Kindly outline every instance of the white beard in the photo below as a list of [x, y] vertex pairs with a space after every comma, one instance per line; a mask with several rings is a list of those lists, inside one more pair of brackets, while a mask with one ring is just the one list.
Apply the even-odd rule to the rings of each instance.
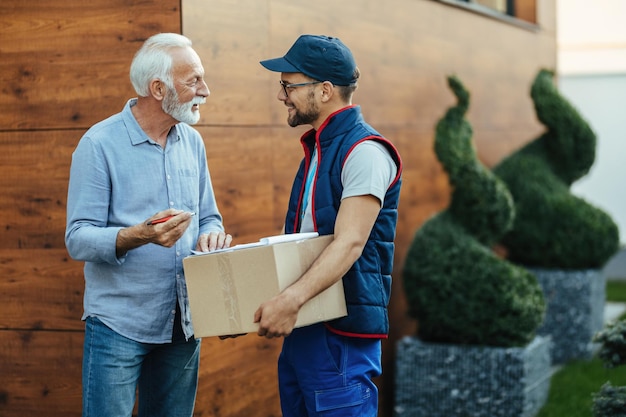
[[192, 107], [196, 104], [203, 104], [206, 102], [206, 98], [202, 97], [194, 97], [189, 103], [180, 103], [176, 90], [168, 88], [167, 92], [162, 103], [162, 107], [163, 111], [178, 121], [193, 125], [199, 121], [200, 117], [200, 111], [193, 111]]

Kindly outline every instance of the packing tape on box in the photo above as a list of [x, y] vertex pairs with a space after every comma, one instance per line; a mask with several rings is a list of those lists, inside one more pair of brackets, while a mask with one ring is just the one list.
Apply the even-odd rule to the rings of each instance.
[[234, 333], [236, 333], [236, 329], [241, 329], [241, 318], [239, 312], [239, 302], [234, 282], [234, 275], [232, 271], [232, 267], [229, 256], [222, 257], [218, 257], [218, 273], [226, 311], [228, 312], [228, 321], [231, 329], [235, 329]]

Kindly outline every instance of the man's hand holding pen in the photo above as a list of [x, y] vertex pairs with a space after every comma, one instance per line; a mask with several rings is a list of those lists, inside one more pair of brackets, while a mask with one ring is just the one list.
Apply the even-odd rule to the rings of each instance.
[[150, 237], [150, 242], [166, 247], [172, 247], [182, 236], [188, 228], [195, 213], [186, 212], [181, 210], [168, 209], [157, 213], [145, 222], [146, 232]]
[[[147, 221], [147, 225], [153, 225], [163, 223], [179, 215], [177, 214], [172, 214], [174, 215], [170, 215], [152, 220]], [[195, 216], [196, 213], [195, 212], [191, 212], [190, 215], [191, 217]]]
[[[155, 232], [161, 232], [163, 237], [168, 240], [158, 244], [168, 247], [172, 246], [184, 233], [189, 225], [191, 218], [197, 213], [191, 212], [177, 211], [171, 209], [157, 213], [146, 222], [146, 226], [153, 227]], [[215, 250], [229, 247], [232, 241], [232, 236], [223, 232], [214, 231], [207, 234], [203, 234], [199, 236], [196, 247], [196, 251], [209, 252]], [[174, 241], [170, 245], [170, 238], [176, 236]]]
[[[193, 214], [180, 210], [168, 209], [157, 213], [145, 221], [135, 225], [120, 229], [117, 235], [116, 246], [116, 253], [118, 257], [122, 256], [131, 250], [149, 243], [152, 243], [166, 247], [171, 247], [180, 239], [187, 229], [190, 223]], [[168, 217], [170, 219], [161, 220]]]

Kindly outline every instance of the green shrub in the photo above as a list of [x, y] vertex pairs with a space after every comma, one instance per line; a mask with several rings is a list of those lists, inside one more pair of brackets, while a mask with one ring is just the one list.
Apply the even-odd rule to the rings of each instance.
[[[607, 368], [614, 368], [626, 364], [626, 321], [620, 320], [606, 325], [604, 329], [597, 333], [592, 341], [600, 343], [599, 357]], [[622, 386], [614, 387], [608, 382], [602, 386], [600, 391], [593, 395], [593, 405], [592, 409], [594, 417], [626, 417], [626, 386]]]
[[598, 354], [608, 368], [611, 368], [626, 364], [626, 321], [622, 320], [607, 324], [604, 329], [597, 333], [594, 337], [593, 341], [602, 344]]
[[596, 136], [589, 126], [572, 106], [559, 94], [552, 81], [553, 74], [546, 70], [540, 70], [533, 83], [531, 93], [538, 119], [547, 127], [546, 132], [504, 160], [494, 168], [494, 173], [505, 182], [515, 201], [516, 215], [513, 227], [501, 240], [507, 251], [509, 260], [515, 263], [529, 266], [565, 269], [579, 269], [598, 268], [604, 265], [619, 248], [619, 234], [617, 226], [606, 213], [570, 193], [570, 187], [572, 183], [587, 174], [595, 159]]
[[593, 404], [592, 409], [594, 417], [626, 417], [626, 386], [614, 387], [608, 382], [604, 384], [599, 392], [593, 395]]
[[449, 207], [426, 222], [416, 233], [407, 255], [403, 278], [409, 314], [418, 321], [418, 335], [422, 340], [432, 342], [497, 346], [522, 346], [531, 341], [542, 320], [545, 307], [542, 292], [533, 274], [496, 256], [490, 247], [512, 227], [514, 216], [513, 200], [505, 185], [478, 161], [472, 140], [472, 129], [464, 117], [469, 104], [469, 94], [456, 77], [448, 77], [448, 83], [458, 99], [457, 106], [450, 108], [436, 127], [435, 151], [448, 175], [453, 190]]

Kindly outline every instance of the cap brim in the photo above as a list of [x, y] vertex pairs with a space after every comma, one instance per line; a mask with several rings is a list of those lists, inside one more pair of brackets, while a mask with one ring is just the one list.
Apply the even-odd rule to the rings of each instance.
[[288, 73], [294, 73], [301, 72], [300, 70], [287, 61], [283, 56], [279, 58], [269, 59], [268, 60], [260, 61], [260, 64], [270, 71]]

